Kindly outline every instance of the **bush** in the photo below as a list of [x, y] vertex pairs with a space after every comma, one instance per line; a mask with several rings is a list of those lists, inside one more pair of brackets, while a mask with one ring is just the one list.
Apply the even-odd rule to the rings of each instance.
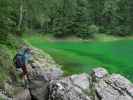
[[119, 25], [121, 26], [117, 26], [113, 29], [112, 33], [113, 35], [124, 36], [130, 35], [130, 28], [129, 27], [124, 25]]
[[5, 43], [5, 40], [7, 40], [7, 34], [5, 33], [0, 32], [0, 42], [1, 44]]
[[1, 34], [0, 37], [1, 35], [0, 40], [0, 44], [6, 45], [7, 46], [11, 48], [15, 48], [14, 49], [19, 47], [19, 45], [20, 45], [24, 42], [19, 38], [21, 37], [17, 37], [9, 33], [7, 34]]
[[17, 48], [24, 42], [19, 38], [21, 37], [17, 37], [11, 34], [8, 34], [7, 37], [6, 43], [9, 47], [13, 48]]
[[9, 79], [14, 79], [12, 78], [16, 79], [12, 76], [15, 76], [15, 68], [13, 64], [13, 58], [15, 51], [16, 53], [16, 48], [17, 48], [23, 43], [21, 39], [20, 41], [20, 38], [18, 38], [15, 36], [11, 34], [7, 34], [6, 37], [5, 41], [3, 38], [3, 41], [0, 41], [0, 88], [3, 88], [1, 87], [5, 85], [3, 85], [5, 81]]
[[95, 25], [90, 25], [89, 27], [85, 26], [80, 28], [80, 32], [78, 34], [79, 37], [84, 38], [89, 38], [95, 36], [93, 35], [99, 33], [99, 27], [98, 27]]
[[98, 27], [95, 25], [90, 25], [89, 27], [89, 31], [88, 32], [92, 34], [96, 34], [99, 33], [99, 27]]
[[5, 45], [1, 45], [0, 43], [0, 49], [1, 47], [0, 52], [0, 83], [8, 78], [10, 75], [9, 76], [10, 70], [11, 72], [14, 68], [13, 69], [12, 58], [12, 53], [10, 49], [8, 49]]

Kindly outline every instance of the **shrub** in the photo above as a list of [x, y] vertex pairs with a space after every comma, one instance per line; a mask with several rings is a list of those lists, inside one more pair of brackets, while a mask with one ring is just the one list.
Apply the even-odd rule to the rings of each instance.
[[0, 66], [1, 64], [0, 69], [0, 82], [5, 80], [10, 76], [9, 73], [12, 69], [13, 71], [12, 58], [12, 54], [11, 56], [12, 52], [11, 53], [10, 49], [8, 49], [5, 45], [1, 45], [0, 43], [0, 49], [1, 47], [0, 52]]
[[89, 28], [88, 32], [92, 34], [96, 34], [99, 33], [99, 27], [95, 25], [90, 25]]
[[93, 35], [99, 33], [99, 27], [98, 27], [95, 25], [91, 25], [89, 26], [84, 26], [80, 27], [80, 32], [78, 34], [79, 37], [84, 38], [89, 38], [95, 36]]
[[113, 35], [124, 36], [130, 35], [130, 28], [128, 26], [122, 25], [118, 25], [120, 26], [116, 26], [113, 30], [112, 33]]
[[7, 34], [1, 34], [0, 37], [1, 35], [0, 40], [0, 44], [6, 45], [7, 46], [11, 48], [15, 48], [14, 49], [18, 47], [19, 47], [19, 44], [20, 46], [23, 42], [21, 38], [20, 40], [20, 37], [17, 37], [9, 33]]
[[19, 38], [21, 37], [17, 37], [11, 34], [8, 34], [7, 37], [6, 43], [9, 47], [14, 48], [20, 47], [18, 46], [20, 45], [24, 42]]

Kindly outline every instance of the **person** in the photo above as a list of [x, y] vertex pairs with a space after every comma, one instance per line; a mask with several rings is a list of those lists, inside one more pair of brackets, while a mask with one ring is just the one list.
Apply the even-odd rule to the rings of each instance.
[[29, 78], [27, 68], [28, 63], [31, 57], [31, 49], [26, 47], [27, 46], [22, 46], [24, 47], [20, 47], [22, 48], [18, 51], [13, 60], [16, 67], [16, 70], [22, 70], [21, 77], [23, 81], [24, 79], [24, 83], [25, 82], [29, 81]]

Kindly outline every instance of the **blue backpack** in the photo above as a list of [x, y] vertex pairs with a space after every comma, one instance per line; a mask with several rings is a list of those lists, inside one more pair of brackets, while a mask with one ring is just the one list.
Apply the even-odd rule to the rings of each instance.
[[14, 64], [16, 67], [17, 68], [22, 68], [20, 67], [25, 66], [25, 54], [16, 54], [13, 60]]

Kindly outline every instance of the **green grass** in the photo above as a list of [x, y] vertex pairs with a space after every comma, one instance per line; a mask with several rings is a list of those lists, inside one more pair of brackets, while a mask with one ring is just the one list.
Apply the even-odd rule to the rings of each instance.
[[1, 47], [0, 52], [0, 87], [3, 85], [2, 81], [3, 82], [9, 78], [9, 75], [10, 71], [14, 70], [13, 69], [12, 62], [13, 52], [16, 50], [9, 48], [5, 45], [0, 44], [0, 49]]
[[92, 41], [88, 42], [82, 41], [49, 41], [42, 37], [32, 36], [24, 39], [34, 46], [38, 48], [42, 49], [46, 52], [50, 54], [57, 62], [58, 63], [62, 65], [65, 72], [68, 75], [75, 73], [89, 72], [92, 68], [97, 67], [103, 67], [109, 70], [109, 72], [114, 73], [119, 73], [125, 76], [129, 79], [133, 81], [133, 40], [126, 39], [114, 41], [105, 41], [107, 42], [101, 41]]
[[0, 100], [4, 100], [3, 97], [0, 97]]

